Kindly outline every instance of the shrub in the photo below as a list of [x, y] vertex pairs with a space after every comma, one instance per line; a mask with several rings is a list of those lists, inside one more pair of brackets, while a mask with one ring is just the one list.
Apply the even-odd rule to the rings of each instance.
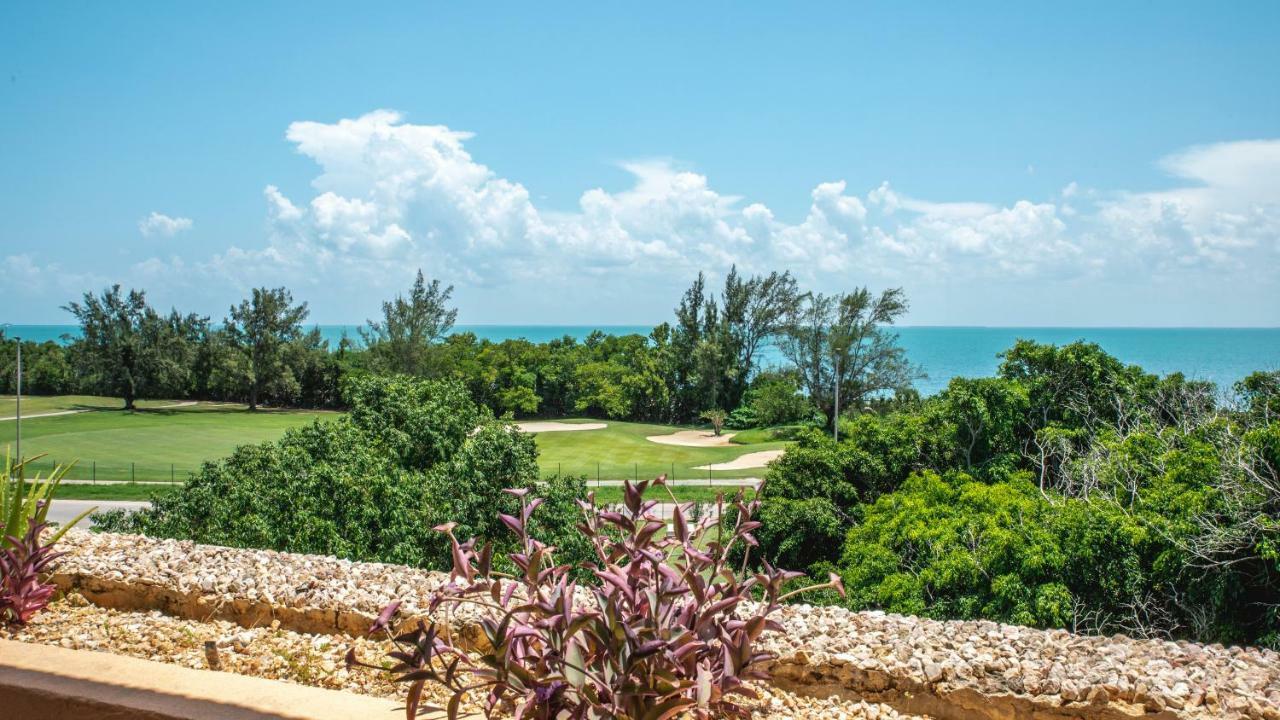
[[[57, 465], [43, 480], [38, 474], [31, 482], [25, 478], [27, 464], [45, 456], [40, 455], [24, 460], [15, 460], [6, 449], [4, 464], [0, 478], [0, 548], [16, 546], [17, 541], [10, 542], [9, 536], [10, 530], [25, 527], [30, 520], [40, 524], [45, 523], [50, 504], [57, 489], [70, 466]], [[49, 544], [53, 544], [68, 530], [97, 509], [92, 507], [69, 522], [52, 536]]]
[[[41, 581], [41, 575], [61, 553], [54, 552], [53, 547], [67, 530], [94, 510], [88, 510], [42, 541], [42, 536], [48, 525], [45, 521], [54, 494], [68, 468], [59, 465], [43, 480], [38, 476], [29, 484], [25, 477], [25, 462], [13, 459], [6, 451], [3, 474], [0, 478], [0, 624], [24, 624], [47, 605], [55, 586]], [[24, 534], [18, 536], [19, 528], [25, 528]]]
[[[729, 563], [736, 545], [754, 546], [756, 503], [735, 499], [736, 521], [730, 529], [708, 516], [690, 525], [688, 504], [675, 506], [672, 535], [654, 511], [658, 503], [644, 499], [648, 481], [624, 486], [624, 506], [617, 511], [598, 508], [593, 499], [581, 503], [584, 519], [576, 528], [590, 541], [596, 559], [586, 565], [595, 581], [581, 586], [571, 578], [572, 566], [553, 561], [557, 549], [532, 538], [529, 522], [543, 501], [520, 489], [507, 491], [521, 501], [516, 515], [500, 515], [501, 522], [518, 538], [518, 550], [509, 556], [514, 575], [493, 570], [493, 545], [457, 541], [452, 522], [435, 528], [449, 538], [453, 567], [449, 584], [431, 598], [431, 612], [473, 604], [480, 612], [485, 647], [472, 651], [453, 641], [451, 629], [419, 621], [416, 628], [397, 636], [390, 625], [400, 603], [385, 608], [370, 632], [387, 632], [397, 646], [390, 671], [410, 687], [405, 717], [414, 718], [425, 682], [441, 683], [452, 692], [448, 715], [456, 717], [464, 693], [487, 689], [484, 705], [488, 717], [513, 710], [516, 717], [664, 719], [686, 712], [697, 718], [750, 716], [734, 697], [755, 695], [744, 681], [766, 677], [760, 664], [772, 656], [753, 647], [763, 631], [780, 627], [768, 617], [790, 596], [813, 589], [842, 589], [836, 576], [820, 585], [784, 593], [782, 585], [801, 575], [764, 565], [761, 571], [742, 578]], [[347, 663], [380, 670], [384, 667], [361, 663], [351, 650]], [[717, 501], [723, 518], [724, 499]]]
[[[279, 441], [242, 446], [225, 459], [205, 464], [182, 488], [152, 500], [152, 508], [128, 515], [100, 516], [98, 527], [107, 531], [140, 533], [234, 547], [260, 548], [429, 567], [447, 567], [448, 544], [430, 528], [446, 519], [456, 520], [467, 531], [488, 539], [505, 535], [492, 515], [495, 509], [513, 512], [517, 502], [501, 492], [508, 487], [542, 488], [560, 515], [576, 511], [576, 500], [586, 496], [581, 480], [554, 478], [539, 484], [533, 437], [495, 419], [471, 400], [457, 382], [370, 376], [351, 380], [346, 391], [353, 406], [348, 417], [289, 430]], [[573, 547], [570, 523], [555, 527], [566, 547]]]
[[0, 624], [26, 624], [33, 616], [47, 605], [56, 588], [53, 584], [41, 581], [41, 576], [48, 568], [50, 564], [64, 553], [53, 551], [53, 542], [41, 543], [41, 535], [49, 525], [28, 518], [28, 526], [24, 536], [5, 535], [5, 546], [0, 547]]
[[727, 418], [727, 414], [724, 410], [717, 408], [712, 408], [702, 412], [700, 416], [703, 419], [708, 421], [712, 426], [715, 436], [720, 436]]

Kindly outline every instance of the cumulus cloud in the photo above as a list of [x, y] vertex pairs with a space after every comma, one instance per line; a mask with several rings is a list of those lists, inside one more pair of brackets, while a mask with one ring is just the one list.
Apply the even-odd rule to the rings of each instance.
[[[232, 278], [233, 283], [353, 280], [376, 286], [399, 282], [417, 266], [454, 282], [483, 288], [566, 275], [611, 277], [615, 288], [651, 277], [722, 271], [734, 263], [749, 271], [786, 267], [819, 285], [847, 286], [851, 275], [859, 282], [926, 282], [942, 278], [1049, 280], [1089, 276], [1131, 278], [1135, 273], [1222, 272], [1274, 262], [1280, 252], [1280, 140], [1224, 143], [1186, 149], [1158, 161], [1176, 187], [1157, 191], [1101, 191], [1073, 182], [1049, 196], [996, 203], [975, 199], [940, 200], [915, 198], [887, 182], [857, 191], [838, 178], [818, 183], [808, 192], [808, 207], [799, 218], [788, 220], [763, 203], [720, 192], [707, 177], [660, 158], [622, 162], [631, 182], [623, 190], [587, 189], [568, 211], [538, 206], [522, 183], [499, 175], [473, 157], [466, 146], [472, 135], [441, 125], [411, 124], [396, 112], [381, 110], [335, 123], [294, 122], [285, 137], [318, 167], [310, 197], [288, 196], [276, 186], [265, 187], [267, 243], [231, 247], [203, 262], [187, 262], [182, 271]], [[153, 214], [139, 226], [166, 235], [190, 227], [189, 220]]]
[[138, 227], [143, 236], [148, 237], [154, 236], [165, 237], [172, 237], [177, 234], [192, 229], [193, 222], [190, 218], [182, 217], [171, 217], [153, 210], [149, 215], [138, 221]]
[[1159, 166], [1187, 184], [1167, 190], [1120, 194], [1117, 198], [1099, 202], [1094, 232], [1108, 236], [1121, 257], [1159, 268], [1219, 266], [1241, 268], [1259, 260], [1275, 262], [1280, 246], [1280, 140], [1256, 140], [1197, 146], [1161, 159]]

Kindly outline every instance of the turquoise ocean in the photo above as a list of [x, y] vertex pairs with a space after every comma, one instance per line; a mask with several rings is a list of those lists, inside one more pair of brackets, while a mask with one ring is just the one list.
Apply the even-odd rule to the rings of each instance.
[[[952, 377], [980, 377], [993, 375], [999, 363], [998, 354], [1022, 338], [1048, 343], [1063, 344], [1079, 340], [1095, 342], [1121, 360], [1161, 375], [1179, 371], [1191, 378], [1213, 381], [1225, 389], [1254, 370], [1280, 370], [1280, 328], [1076, 328], [1054, 327], [940, 327], [908, 326], [895, 328], [911, 362], [922, 367], [928, 378], [917, 382], [917, 388], [925, 395], [940, 391]], [[522, 338], [538, 343], [565, 336], [581, 340], [596, 330], [611, 334], [650, 333], [650, 326], [592, 325], [457, 325], [454, 332], [471, 332], [488, 341]], [[4, 335], [38, 341], [50, 340], [63, 342], [79, 333], [75, 325], [11, 325], [3, 329]], [[320, 332], [335, 347], [344, 335], [359, 344], [360, 336], [357, 325], [319, 325]], [[764, 365], [780, 363], [781, 355], [772, 347], [764, 353]]]

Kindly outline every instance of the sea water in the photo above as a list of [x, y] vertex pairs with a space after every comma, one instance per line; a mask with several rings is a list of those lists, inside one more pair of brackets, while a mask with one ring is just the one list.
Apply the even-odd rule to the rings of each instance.
[[[1255, 370], [1280, 370], [1280, 328], [1070, 328], [1048, 327], [938, 327], [908, 326], [894, 328], [911, 362], [919, 366], [927, 376], [915, 385], [926, 396], [944, 388], [952, 377], [979, 377], [993, 375], [1000, 362], [999, 355], [1020, 338], [1058, 345], [1080, 340], [1096, 343], [1123, 362], [1142, 366], [1146, 371], [1162, 375], [1180, 371], [1192, 379], [1209, 380], [1225, 389]], [[618, 325], [457, 325], [453, 332], [472, 332], [480, 338], [494, 341], [521, 338], [537, 343], [568, 336], [580, 341], [596, 330], [611, 334], [650, 333], [650, 326]], [[31, 340], [64, 342], [78, 335], [78, 327], [70, 325], [13, 325], [2, 328], [7, 337], [19, 336]], [[344, 336], [359, 345], [361, 341], [358, 325], [318, 325], [322, 335], [334, 348]], [[781, 364], [783, 358], [776, 348], [768, 348], [762, 354], [762, 366]]]

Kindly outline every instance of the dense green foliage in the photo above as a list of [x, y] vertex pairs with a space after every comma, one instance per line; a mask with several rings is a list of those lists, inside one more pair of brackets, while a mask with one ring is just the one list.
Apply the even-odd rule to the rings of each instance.
[[[905, 389], [912, 376], [894, 336], [883, 329], [906, 309], [899, 289], [874, 298], [865, 288], [834, 298], [801, 293], [789, 272], [747, 277], [730, 271], [719, 294], [710, 292], [701, 274], [676, 306], [674, 323], [661, 323], [649, 333], [620, 336], [595, 333], [580, 341], [568, 336], [540, 344], [518, 339], [494, 342], [451, 331], [458, 312], [449, 306], [452, 288], [418, 274], [410, 292], [383, 304], [381, 317], [360, 331], [366, 346], [358, 348], [345, 338], [332, 350], [315, 329], [304, 331], [307, 303], [296, 304], [287, 289], [256, 288], [219, 323], [173, 310], [166, 317], [150, 306], [141, 290], [123, 294], [118, 286], [67, 306], [81, 324], [81, 336], [64, 348], [55, 343], [25, 344], [27, 388], [36, 393], [121, 396], [131, 409], [135, 398], [227, 400], [278, 406], [342, 408], [344, 378], [366, 374], [399, 374], [461, 381], [476, 400], [498, 416], [588, 416], [648, 422], [694, 423], [710, 412], [738, 428], [833, 421], [830, 384], [837, 378], [845, 397], [858, 406], [891, 389]], [[788, 338], [804, 344], [805, 353], [792, 354], [792, 368], [760, 368], [761, 349]], [[11, 368], [15, 347], [0, 335], [0, 367]], [[11, 373], [0, 384], [1, 392], [11, 383]]]
[[807, 434], [770, 470], [757, 532], [767, 557], [785, 566], [808, 568], [816, 577], [834, 568], [845, 577], [849, 606], [953, 618], [986, 618], [1045, 627], [1280, 645], [1280, 424], [1275, 413], [1279, 373], [1255, 373], [1235, 388], [1239, 403], [1225, 402], [1211, 385], [1174, 375], [1160, 378], [1123, 364], [1094, 345], [1079, 343], [1058, 347], [1022, 341], [1006, 352], [997, 378], [954, 379], [945, 391], [927, 400], [902, 402], [843, 421], [840, 442], [815, 432]]
[[154, 396], [157, 392], [187, 383], [194, 366], [189, 340], [204, 331], [207, 321], [193, 316], [182, 316], [175, 310], [166, 318], [148, 305], [143, 292], [135, 290], [123, 295], [120, 286], [115, 285], [98, 296], [86, 292], [82, 302], [71, 302], [65, 307], [80, 323], [82, 336], [72, 347], [73, 364], [85, 380], [104, 394], [122, 397], [125, 408], [132, 409], [137, 398]]
[[536, 486], [547, 500], [546, 531], [570, 555], [583, 544], [567, 520], [586, 490], [582, 480], [554, 478], [539, 484], [533, 438], [493, 419], [488, 411], [472, 402], [463, 386], [455, 382], [371, 376], [350, 380], [346, 395], [352, 411], [344, 418], [288, 430], [280, 441], [242, 446], [224, 460], [206, 463], [182, 489], [156, 498], [151, 509], [128, 516], [108, 516], [101, 528], [189, 539], [212, 544], [326, 554], [360, 560], [442, 567], [448, 564], [448, 545], [431, 527], [452, 520], [468, 534], [490, 538], [501, 537], [494, 510], [516, 505], [514, 499], [502, 493], [503, 488]]
[[236, 365], [245, 375], [243, 383], [248, 386], [250, 410], [256, 409], [261, 395], [269, 392], [274, 395], [296, 395], [301, 386], [295, 372], [295, 363], [287, 362], [287, 357], [303, 337], [301, 325], [309, 313], [305, 302], [294, 306], [291, 294], [284, 288], [254, 288], [250, 297], [230, 309], [225, 326], [226, 337], [241, 356], [241, 362]]
[[[252, 297], [235, 307], [220, 326], [211, 325], [210, 318], [170, 311], [166, 316], [148, 304], [144, 292], [112, 286], [98, 295], [86, 293], [81, 301], [66, 305], [81, 326], [81, 336], [66, 344], [23, 341], [23, 392], [40, 395], [96, 395], [122, 398], [126, 409], [133, 409], [138, 399], [202, 399], [310, 407], [337, 407], [341, 405], [341, 381], [354, 365], [346, 345], [332, 353], [316, 328], [305, 332], [301, 324], [306, 316], [305, 303], [295, 307], [286, 289], [254, 289]], [[16, 388], [16, 342], [0, 334], [0, 393], [13, 393]]]
[[432, 364], [440, 358], [432, 351], [434, 346], [450, 333], [457, 316], [457, 310], [448, 306], [454, 287], [442, 287], [439, 280], [426, 281], [420, 269], [408, 296], [398, 296], [393, 300], [382, 304], [383, 320], [369, 320], [367, 329], [361, 329], [361, 334], [369, 351], [368, 365], [373, 370], [384, 373], [396, 373], [412, 375], [428, 375], [439, 370]]

